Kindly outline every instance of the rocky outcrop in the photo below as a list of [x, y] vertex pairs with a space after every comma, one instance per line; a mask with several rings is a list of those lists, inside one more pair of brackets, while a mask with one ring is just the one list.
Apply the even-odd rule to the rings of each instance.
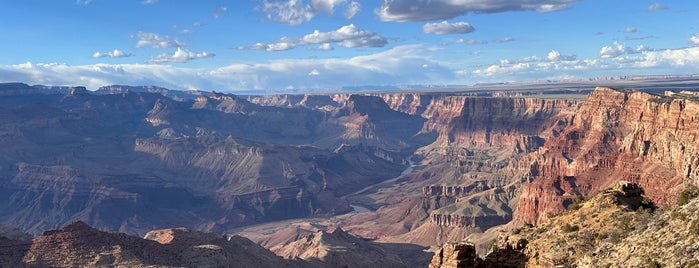
[[302, 232], [293, 239], [284, 243], [270, 246], [270, 250], [280, 256], [287, 259], [302, 259], [319, 265], [325, 267], [409, 267], [410, 265], [402, 262], [398, 256], [386, 252], [380, 245], [372, 243], [350, 234], [338, 227], [333, 230], [321, 230], [314, 232]]
[[482, 231], [494, 226], [506, 223], [511, 219], [511, 215], [479, 215], [475, 216], [471, 215], [465, 215], [460, 213], [448, 214], [441, 214], [437, 211], [430, 214], [430, 222], [440, 226], [444, 226], [462, 228], [469, 228], [473, 230], [478, 230]]
[[552, 137], [534, 154], [523, 160], [531, 165], [530, 183], [524, 186], [515, 218], [518, 222], [540, 223], [545, 221], [545, 215], [562, 211], [573, 196], [578, 194], [589, 196], [620, 180], [636, 182], [643, 187], [650, 198], [661, 205], [670, 205], [685, 184], [695, 184], [699, 176], [699, 102], [693, 98], [685, 96], [661, 97], [642, 92], [622, 91], [599, 87], [585, 100], [575, 116], [557, 135]]
[[558, 266], [573, 267], [602, 266], [618, 267], [622, 266], [691, 267], [699, 264], [699, 227], [696, 207], [699, 203], [697, 187], [690, 187], [684, 190], [681, 205], [669, 207], [665, 210], [655, 210], [655, 205], [643, 194], [644, 190], [636, 183], [621, 181], [587, 200], [578, 202], [567, 211], [560, 215], [552, 215], [550, 222], [534, 227], [527, 225], [513, 229], [508, 233], [502, 234], [496, 244], [498, 250], [513, 248], [522, 253], [527, 267], [554, 267]]
[[478, 267], [479, 259], [473, 244], [465, 243], [446, 243], [436, 251], [433, 258], [428, 267], [431, 268], [455, 268]]
[[107, 233], [95, 229], [82, 222], [75, 222], [59, 230], [48, 231], [31, 241], [19, 241], [0, 238], [0, 266], [5, 267], [171, 267], [316, 267], [300, 260], [284, 260], [247, 239], [236, 236], [227, 238], [215, 234], [192, 231], [182, 228], [161, 230], [150, 232], [144, 239], [119, 233]]

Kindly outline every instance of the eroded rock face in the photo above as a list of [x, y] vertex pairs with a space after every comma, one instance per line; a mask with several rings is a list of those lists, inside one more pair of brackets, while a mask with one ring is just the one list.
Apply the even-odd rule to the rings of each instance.
[[[346, 106], [332, 106], [330, 110], [316, 110], [303, 107], [263, 107], [232, 95], [216, 93], [202, 94], [191, 92], [184, 94], [160, 88], [117, 86], [107, 87], [94, 94], [65, 88], [62, 93], [41, 95], [38, 89], [26, 85], [3, 84], [0, 89], [13, 95], [0, 99], [0, 210], [3, 223], [20, 227], [35, 235], [81, 218], [101, 229], [142, 234], [153, 228], [171, 224], [205, 230], [222, 230], [254, 223], [293, 218], [341, 214], [352, 210], [341, 196], [398, 175], [406, 165], [404, 158], [427, 140], [410, 140], [420, 129], [423, 118], [393, 111], [379, 98], [348, 98]], [[319, 104], [328, 98], [307, 97], [298, 101]]]
[[644, 188], [648, 197], [661, 205], [670, 205], [684, 184], [696, 184], [699, 177], [699, 102], [690, 98], [657, 96], [642, 92], [620, 91], [608, 88], [598, 87], [584, 102], [573, 120], [555, 137], [551, 137], [536, 153], [523, 160], [531, 164], [530, 182], [524, 186], [515, 217], [518, 222], [539, 223], [546, 221], [546, 213], [561, 212], [576, 194], [589, 196], [620, 180], [635, 182]]
[[441, 248], [437, 250], [431, 262], [428, 267], [431, 268], [455, 268], [478, 267], [478, 263], [479, 259], [477, 255], [473, 244], [465, 243], [445, 243]]

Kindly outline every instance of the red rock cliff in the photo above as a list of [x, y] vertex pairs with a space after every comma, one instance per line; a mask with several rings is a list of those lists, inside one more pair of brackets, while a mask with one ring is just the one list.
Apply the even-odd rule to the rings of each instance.
[[577, 194], [590, 196], [608, 187], [620, 179], [640, 184], [652, 200], [661, 205], [673, 203], [683, 184], [697, 184], [699, 173], [699, 102], [690, 96], [661, 97], [642, 92], [620, 91], [599, 86], [583, 103], [572, 121], [557, 135], [547, 140], [544, 146], [523, 160], [531, 166], [530, 183], [525, 184], [515, 215], [515, 220], [520, 222], [539, 223], [546, 220], [546, 214], [561, 212]]

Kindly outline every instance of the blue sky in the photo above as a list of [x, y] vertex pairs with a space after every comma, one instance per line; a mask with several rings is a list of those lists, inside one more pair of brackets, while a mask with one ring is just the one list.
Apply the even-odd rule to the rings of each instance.
[[178, 1], [156, 0], [25, 0], [3, 2], [0, 33], [4, 40], [0, 44], [0, 82], [18, 81], [33, 84], [58, 85], [83, 85], [91, 89], [110, 84], [155, 85], [176, 89], [192, 89], [226, 91], [247, 90], [336, 89], [343, 86], [428, 84], [435, 85], [469, 85], [486, 82], [575, 79], [604, 76], [662, 74], [695, 74], [699, 65], [699, 2], [682, 0], [667, 1], [481, 0], [298, 0]]

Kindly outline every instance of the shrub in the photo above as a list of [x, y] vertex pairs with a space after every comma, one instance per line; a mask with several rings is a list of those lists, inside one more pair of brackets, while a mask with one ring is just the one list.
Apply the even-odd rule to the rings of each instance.
[[677, 205], [680, 206], [687, 204], [690, 200], [699, 196], [699, 190], [696, 186], [692, 185], [690, 186], [689, 186], [679, 194], [677, 201]]
[[662, 267], [660, 263], [656, 261], [649, 258], [646, 258], [646, 259], [644, 263], [644, 267], [649, 268], [658, 268]]
[[690, 234], [699, 235], [699, 219], [694, 219], [690, 224], [689, 228]]
[[574, 232], [579, 230], [579, 226], [575, 225], [571, 225], [567, 223], [560, 227], [563, 232], [569, 233], [570, 232]]

